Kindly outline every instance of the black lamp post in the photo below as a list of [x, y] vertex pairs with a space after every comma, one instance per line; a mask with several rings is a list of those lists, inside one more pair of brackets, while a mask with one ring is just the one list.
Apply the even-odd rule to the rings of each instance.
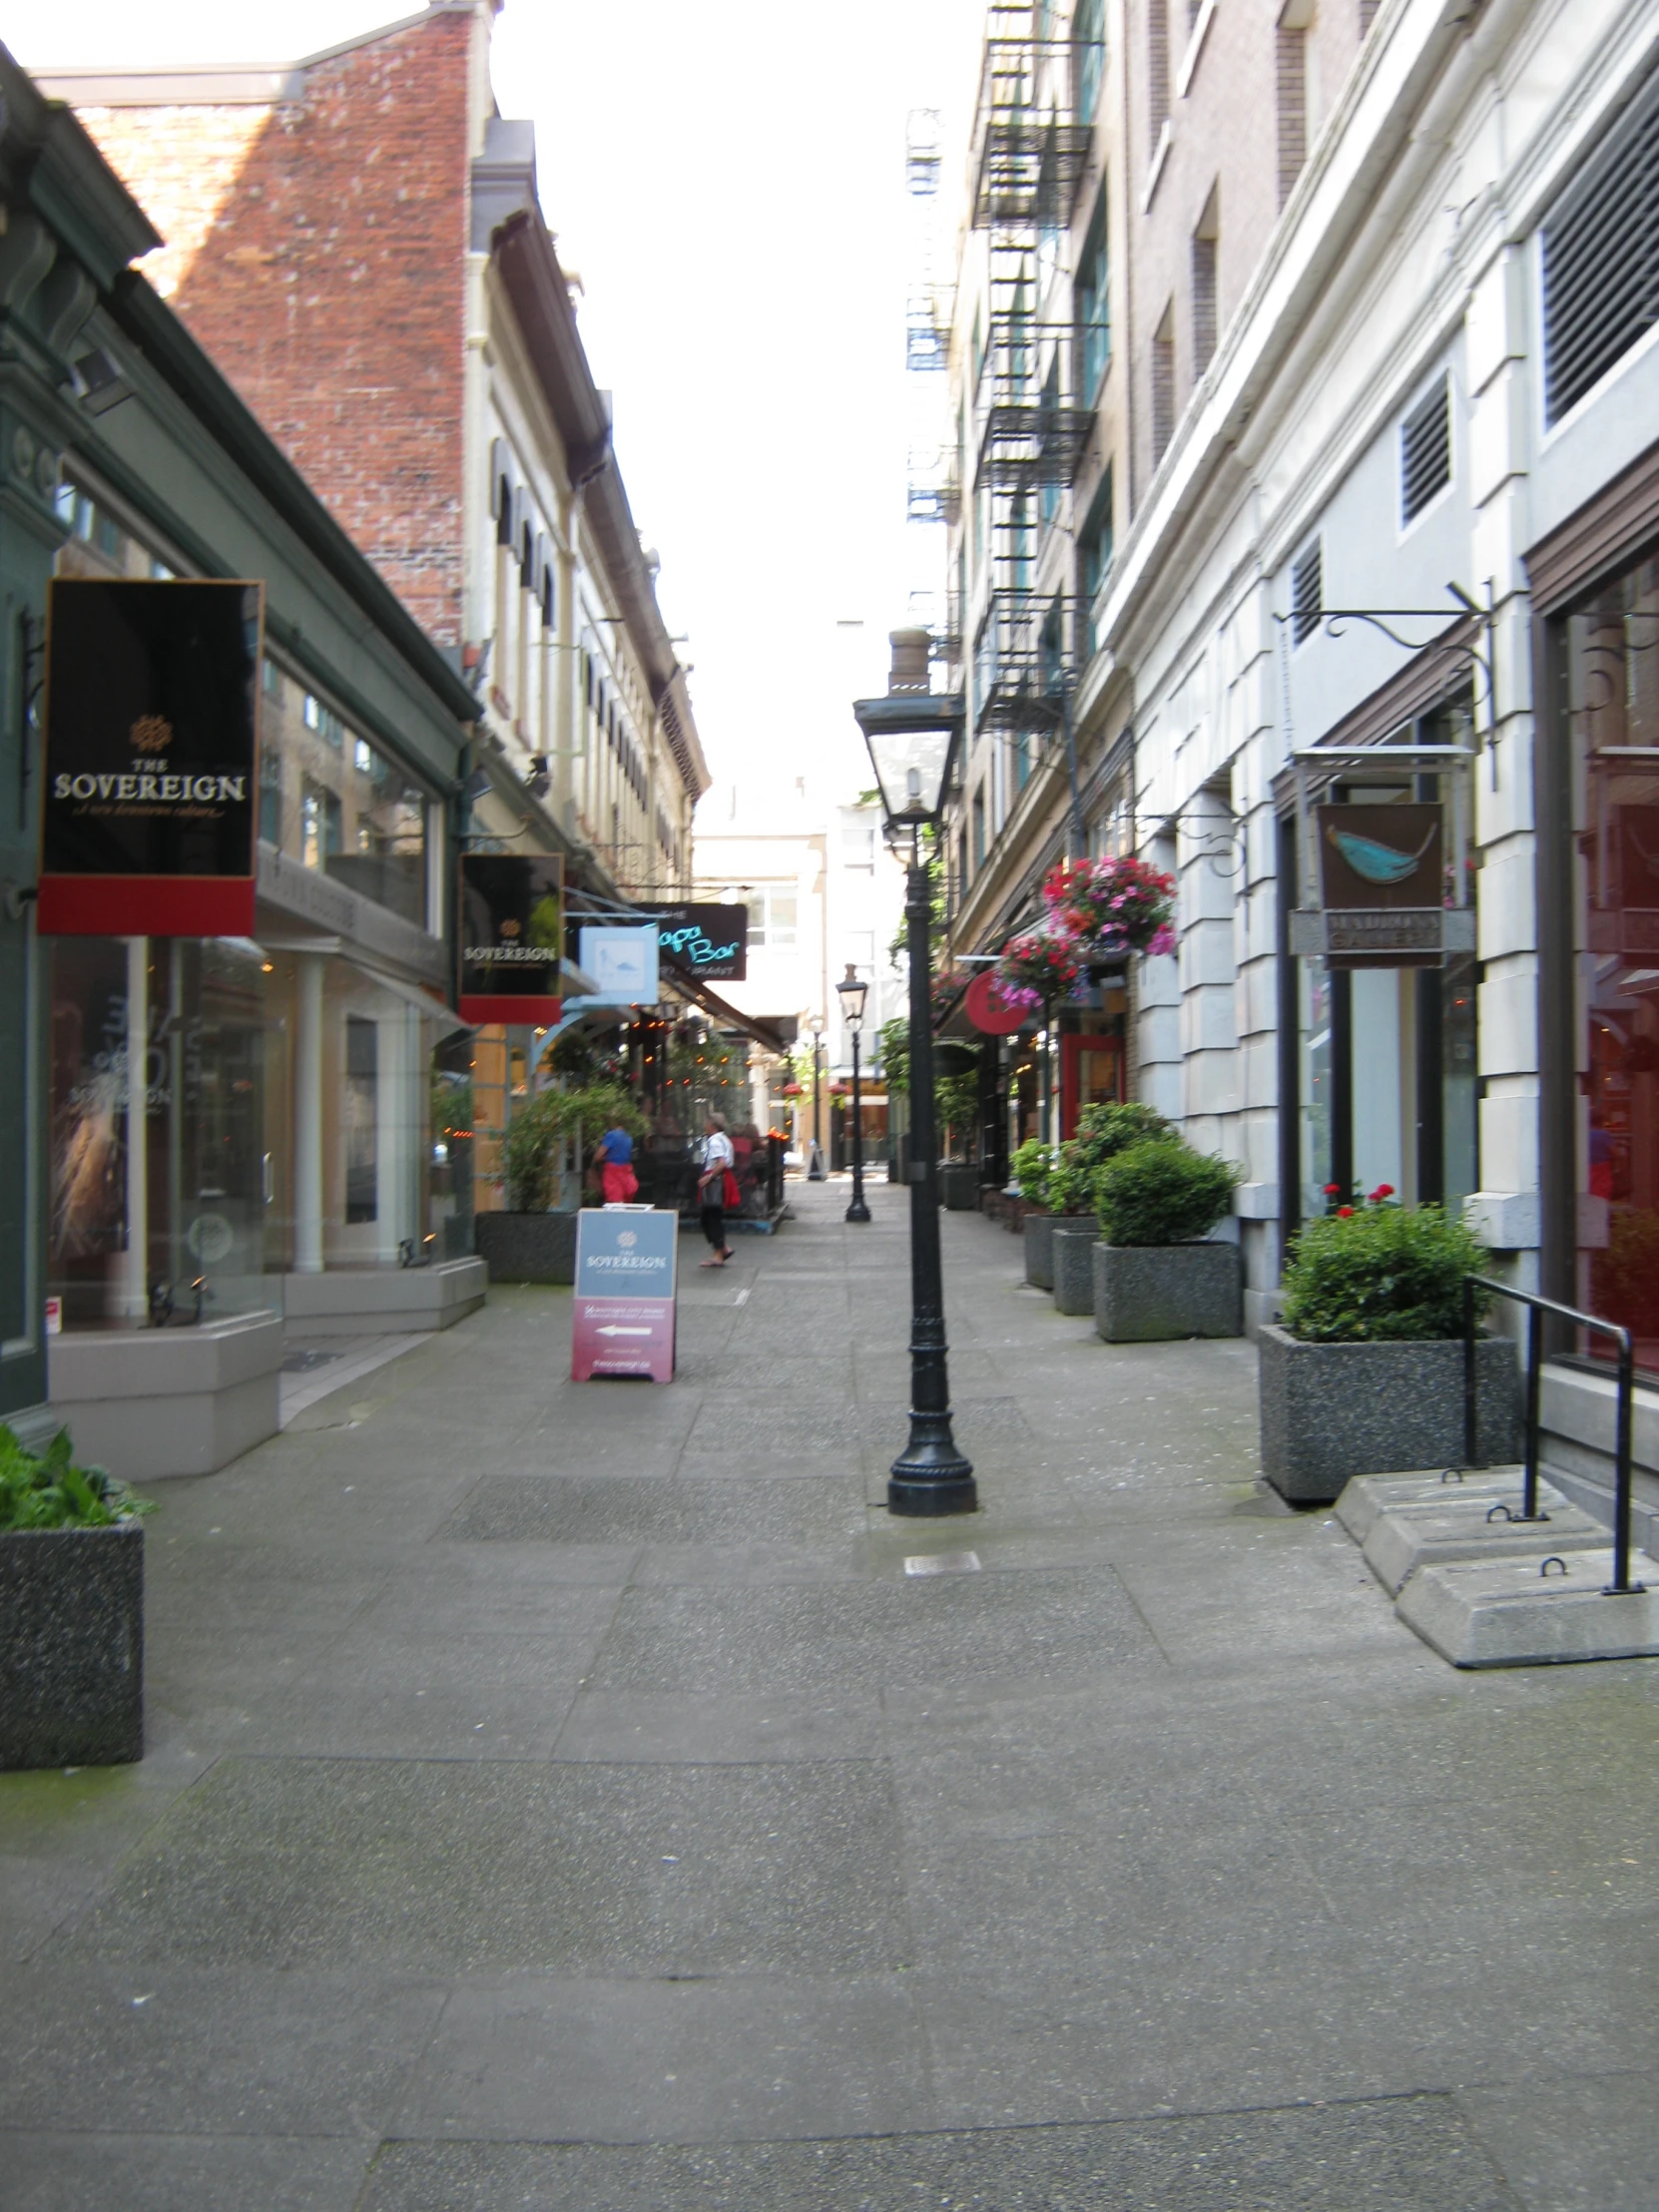
[[971, 1463], [955, 1445], [950, 1414], [938, 1221], [937, 1152], [933, 1090], [930, 984], [931, 883], [921, 850], [921, 831], [939, 821], [964, 714], [960, 695], [934, 695], [929, 688], [930, 639], [924, 630], [892, 633], [892, 669], [887, 697], [853, 702], [853, 711], [870, 753], [888, 830], [908, 840], [906, 913], [909, 987], [910, 1168], [912, 1311], [911, 1336], [911, 1402], [908, 1441], [889, 1471], [888, 1509], [896, 1515], [931, 1516], [973, 1511], [978, 1505]]
[[867, 1223], [872, 1218], [863, 1196], [860, 1071], [860, 1039], [868, 985], [856, 977], [854, 965], [848, 962], [844, 979], [835, 986], [841, 1001], [843, 1020], [852, 1041], [852, 1198], [843, 1217], [846, 1222]]
[[822, 1182], [828, 1180], [822, 1148], [821, 1125], [823, 1017], [815, 1014], [810, 1018], [809, 1025], [813, 1038], [813, 1133], [808, 1180]]

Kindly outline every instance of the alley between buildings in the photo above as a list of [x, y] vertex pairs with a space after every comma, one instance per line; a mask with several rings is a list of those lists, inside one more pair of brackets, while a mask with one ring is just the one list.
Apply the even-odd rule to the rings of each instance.
[[983, 1511], [963, 1521], [893, 1523], [879, 1505], [907, 1394], [906, 1194], [876, 1183], [869, 1227], [843, 1225], [844, 1185], [794, 1186], [795, 1219], [714, 1276], [686, 1267], [675, 1383], [568, 1383], [569, 1292], [505, 1289], [458, 1326], [303, 1407], [289, 1427], [217, 1476], [168, 1482], [149, 1532], [149, 1756], [138, 1768], [0, 1776], [7, 1826], [0, 2199], [10, 2212], [595, 2212], [951, 2207], [1180, 2212], [1609, 2212], [1654, 2201], [1659, 1786], [1650, 1757], [1659, 1679], [1650, 1663], [1459, 1677], [1409, 1636], [1331, 1514], [1292, 1514], [1255, 1483], [1254, 1347], [1244, 1341], [1110, 1349], [1020, 1283], [1019, 1244], [976, 1214], [942, 1217], [958, 1436], [977, 1464]]

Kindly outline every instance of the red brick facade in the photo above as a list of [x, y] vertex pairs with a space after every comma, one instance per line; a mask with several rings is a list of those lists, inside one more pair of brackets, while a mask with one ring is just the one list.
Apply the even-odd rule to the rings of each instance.
[[85, 109], [81, 119], [171, 245], [149, 268], [189, 326], [356, 542], [438, 644], [459, 644], [462, 618], [465, 277], [468, 214], [468, 80], [472, 11], [436, 8], [425, 19], [316, 63], [305, 72], [302, 98], [274, 108]]

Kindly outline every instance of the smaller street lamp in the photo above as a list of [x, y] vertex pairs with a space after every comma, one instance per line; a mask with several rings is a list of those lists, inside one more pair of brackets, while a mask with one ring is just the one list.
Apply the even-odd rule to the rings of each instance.
[[808, 1025], [813, 1037], [813, 1133], [808, 1180], [822, 1182], [828, 1179], [824, 1160], [821, 1136], [822, 1069], [822, 1041], [825, 1024], [823, 1016], [816, 1014], [810, 1017]]
[[848, 962], [844, 979], [835, 985], [841, 1004], [844, 1023], [851, 1039], [852, 1058], [852, 1198], [843, 1217], [847, 1222], [868, 1223], [872, 1217], [863, 1197], [860, 1072], [860, 1040], [868, 985], [857, 978], [854, 965]]
[[939, 823], [964, 717], [961, 695], [930, 692], [930, 640], [925, 630], [893, 632], [888, 695], [852, 703], [871, 758], [890, 843], [897, 852], [907, 842], [906, 906], [909, 1003], [909, 1070], [911, 1121], [911, 1398], [908, 1441], [889, 1471], [888, 1509], [896, 1515], [931, 1516], [977, 1510], [972, 1464], [955, 1445], [949, 1401], [938, 1214], [937, 1148], [933, 1097], [930, 956], [932, 886], [921, 848], [922, 830]]

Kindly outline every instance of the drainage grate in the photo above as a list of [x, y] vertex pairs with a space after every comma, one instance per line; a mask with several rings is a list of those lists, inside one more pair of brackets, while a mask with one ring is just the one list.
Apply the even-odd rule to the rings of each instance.
[[967, 1550], [907, 1556], [904, 1560], [904, 1571], [907, 1578], [952, 1573], [980, 1572], [981, 1563], [975, 1551]]
[[342, 1357], [339, 1353], [312, 1349], [300, 1349], [288, 1353], [282, 1363], [282, 1373], [305, 1373]]

